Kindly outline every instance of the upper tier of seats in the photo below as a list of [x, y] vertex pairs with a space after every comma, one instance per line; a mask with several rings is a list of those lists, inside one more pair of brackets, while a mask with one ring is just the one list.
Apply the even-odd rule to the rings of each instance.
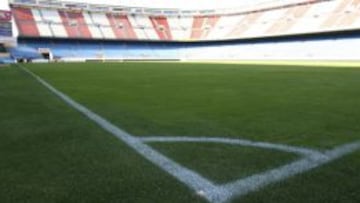
[[87, 11], [62, 10], [58, 9], [13, 6], [12, 9], [19, 32], [19, 36], [30, 37], [82, 38], [89, 39], [145, 40], [178, 41], [221, 40], [287, 35], [324, 32], [342, 30], [351, 30], [360, 28], [360, 0], [334, 0], [332, 1], [322, 1], [316, 2], [310, 1], [305, 3], [282, 7], [228, 15], [198, 16], [166, 16], [128, 15], [113, 13], [106, 13]]

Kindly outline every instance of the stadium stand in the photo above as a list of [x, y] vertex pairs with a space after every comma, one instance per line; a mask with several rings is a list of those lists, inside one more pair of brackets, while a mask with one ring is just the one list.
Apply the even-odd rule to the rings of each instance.
[[167, 18], [163, 16], [149, 16], [150, 20], [152, 23], [153, 27], [158, 35], [159, 39], [164, 41], [167, 40], [172, 40], [171, 30], [170, 29], [169, 25], [167, 21]]
[[38, 28], [38, 24], [42, 23], [42, 21], [38, 22], [36, 22], [32, 13], [32, 9], [26, 8], [15, 8], [17, 9], [12, 9], [19, 31], [20, 32], [22, 36], [26, 36], [39, 37], [40, 35]]
[[[177, 11], [163, 9], [157, 10], [142, 8], [122, 8], [108, 6], [99, 8], [89, 4], [82, 4], [78, 7], [74, 4], [60, 4], [54, 5], [45, 0], [38, 5], [36, 0], [13, 0], [10, 6], [12, 10], [19, 34], [18, 48], [13, 55], [17, 56], [26, 52], [26, 56], [30, 58], [36, 57], [37, 50], [48, 50], [54, 58], [70, 60], [98, 60], [111, 59], [130, 60], [134, 59], [155, 60], [187, 60], [196, 59], [207, 60], [211, 59], [226, 60], [255, 59], [313, 59], [317, 57], [325, 59], [359, 59], [359, 55], [345, 45], [358, 44], [359, 38], [351, 36], [336, 35], [340, 32], [356, 32], [360, 27], [360, 0], [287, 0], [238, 9], [221, 10]], [[349, 54], [339, 54], [337, 50], [329, 48], [333, 45], [337, 45], [340, 49], [344, 49]], [[321, 35], [316, 37], [302, 39], [302, 35]], [[276, 40], [282, 37], [286, 40]]]
[[109, 20], [111, 27], [117, 39], [137, 39], [136, 33], [135, 32], [129, 20], [128, 16], [108, 13], [106, 15]]
[[299, 3], [274, 7], [265, 8], [260, 10], [250, 10], [245, 12], [228, 14], [200, 15], [188, 16], [190, 15], [169, 15], [125, 14], [100, 12], [96, 12], [89, 10], [85, 10], [42, 8], [41, 6], [25, 8], [15, 3], [12, 8], [19, 31], [21, 36], [44, 37], [80, 38], [91, 39], [120, 39], [174, 41], [185, 41], [240, 39], [268, 36], [291, 35], [295, 34], [312, 33], [350, 29], [358, 29], [360, 25], [359, 17], [360, 5], [360, 0], [342, 0], [328, 1], [320, 0], [318, 1], [303, 1]]
[[189, 37], [193, 40], [198, 40], [207, 39], [208, 34], [212, 31], [220, 17], [221, 16], [195, 16], [193, 20], [193, 23], [191, 37]]
[[9, 9], [10, 8], [2, 8], [1, 6], [0, 11], [0, 64], [4, 64], [13, 62], [13, 61], [10, 56], [10, 54], [7, 48], [7, 47], [14, 46], [16, 43], [16, 38], [13, 37], [12, 26], [12, 15]]
[[88, 40], [64, 39], [20, 39], [18, 43], [20, 48], [15, 55], [16, 56], [26, 53], [28, 58], [33, 58], [40, 57], [36, 50], [43, 49], [51, 50], [54, 59], [68, 61], [77, 60], [81, 61], [90, 60], [100, 60], [104, 61], [109, 60], [201, 60], [205, 61], [214, 60], [274, 60], [359, 60], [360, 54], [357, 49], [360, 45], [360, 41], [358, 37], [359, 32], [351, 33], [322, 35], [298, 36], [275, 39], [260, 39], [240, 41], [226, 41], [214, 42], [210, 44], [208, 42], [190, 43], [168, 42], [139, 42]]

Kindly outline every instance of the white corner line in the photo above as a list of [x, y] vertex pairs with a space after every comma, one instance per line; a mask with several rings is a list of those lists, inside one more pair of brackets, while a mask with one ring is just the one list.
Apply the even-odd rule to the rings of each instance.
[[224, 189], [230, 192], [233, 195], [230, 197], [224, 197], [223, 202], [227, 201], [234, 197], [239, 197], [248, 194], [249, 192], [256, 191], [272, 183], [278, 182], [302, 173], [306, 172], [335, 160], [360, 149], [360, 141], [357, 141], [350, 143], [339, 146], [331, 150], [326, 151], [323, 153], [325, 156], [318, 157], [317, 155], [309, 157], [305, 157], [299, 160], [286, 165], [257, 174], [220, 186]]
[[223, 194], [212, 193], [211, 195], [217, 195], [209, 199], [216, 199], [216, 202], [226, 202], [235, 197], [240, 197], [264, 187], [272, 183], [278, 182], [318, 167], [360, 149], [360, 141], [357, 141], [339, 146], [331, 150], [323, 152], [306, 148], [297, 147], [286, 145], [261, 142], [256, 142], [245, 140], [229, 138], [213, 137], [169, 137], [154, 136], [150, 137], [141, 137], [140, 139], [145, 142], [163, 142], [167, 143], [178, 142], [214, 143], [219, 143], [233, 145], [237, 145], [261, 148], [276, 150], [291, 153], [295, 153], [302, 156], [302, 158], [277, 168], [268, 170], [264, 172], [246, 177], [233, 182], [218, 186], [219, 187], [218, 191], [227, 191]]
[[[19, 67], [34, 78], [45, 87], [71, 107], [84, 115], [106, 131], [110, 133], [116, 137], [124, 142], [142, 156], [157, 166], [182, 182], [189, 187], [196, 191], [206, 191], [206, 194], [213, 192], [219, 193], [218, 188], [211, 182], [195, 172], [184, 167], [165, 156], [144, 143], [139, 139], [133, 136], [121, 129], [116, 126], [99, 115], [93, 112], [87, 108], [55, 88], [44, 80], [26, 68], [22, 66]], [[210, 201], [213, 201], [207, 197], [209, 196], [203, 196]]]
[[283, 144], [277, 144], [265, 142], [260, 142], [241, 139], [234, 138], [214, 137], [189, 137], [185, 136], [181, 137], [177, 136], [175, 137], [159, 136], [153, 136], [149, 137], [138, 137], [144, 142], [150, 143], [153, 142], [188, 142], [211, 143], [219, 143], [231, 145], [236, 145], [245, 146], [275, 150], [298, 154], [299, 155], [307, 156], [316, 155], [320, 156], [323, 154], [319, 151], [307, 148], [300, 147], [287, 145]]
[[[360, 149], [360, 140], [349, 143], [324, 152], [306, 148], [277, 144], [262, 142], [255, 142], [246, 140], [226, 138], [192, 137], [144, 137], [138, 138], [131, 135], [79, 103], [55, 88], [44, 80], [23, 66], [17, 65], [23, 70], [35, 79], [41, 84], [71, 107], [84, 115], [103, 129], [113, 135], [133, 149], [142, 156], [195, 191], [210, 202], [215, 203], [222, 203], [227, 202], [235, 197], [239, 197], [260, 189], [272, 183], [278, 182], [299, 174], [303, 173], [335, 160]], [[222, 185], [216, 185], [210, 181], [193, 171], [184, 167], [145, 144], [147, 142], [206, 142], [227, 144], [234, 145], [248, 146], [283, 151], [302, 155], [303, 158], [283, 166], [250, 176]]]

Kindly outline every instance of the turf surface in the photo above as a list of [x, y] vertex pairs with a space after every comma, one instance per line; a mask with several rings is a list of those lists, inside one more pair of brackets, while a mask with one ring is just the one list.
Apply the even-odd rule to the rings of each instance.
[[[117, 64], [32, 64], [27, 66], [57, 88], [129, 132], [138, 136], [209, 136], [242, 138], [325, 149], [360, 139], [360, 88], [360, 68], [337, 68], [315, 67], [220, 64], [124, 63]], [[18, 69], [13, 67], [0, 69], [0, 105], [2, 109], [0, 116], [0, 165], [0, 195], [2, 202], [194, 202], [202, 201], [187, 188], [146, 161], [124, 145], [72, 110]], [[355, 153], [330, 164], [251, 194], [234, 202], [357, 202], [360, 198], [359, 189], [360, 153]], [[289, 158], [282, 156], [274, 156], [270, 153], [254, 152], [258, 156], [266, 156], [259, 159], [258, 166], [241, 166], [242, 160], [249, 164], [250, 159], [235, 156], [241, 149], [226, 150], [226, 146], [207, 147], [181, 144], [173, 148], [157, 146], [162, 151], [190, 167], [224, 180], [230, 179], [237, 175], [247, 175], [279, 164]], [[217, 177], [216, 171], [230, 173], [228, 168], [222, 168], [207, 164], [223, 157], [215, 152], [223, 150], [227, 160], [218, 161], [232, 166], [238, 173]], [[205, 157], [204, 161], [198, 162], [185, 157], [198, 149], [205, 149], [196, 155]], [[274, 162], [265, 159], [275, 158]]]
[[226, 183], [258, 173], [286, 164], [299, 158], [297, 154], [283, 152], [274, 150], [259, 149], [259, 148], [228, 145], [213, 143], [152, 143], [151, 146], [170, 157], [174, 157], [175, 162], [181, 163], [185, 166], [201, 174], [205, 177], [214, 182], [220, 184]]
[[234, 202], [249, 203], [257, 202], [260, 203], [297, 202], [304, 202], [319, 203], [323, 202], [332, 203], [356, 203], [360, 202], [359, 187], [360, 189], [360, 177], [359, 173], [360, 169], [360, 153], [359, 151], [353, 154], [304, 174], [299, 175], [289, 179], [286, 181], [274, 184], [258, 192], [252, 193], [243, 198], [234, 200]]
[[39, 203], [64, 202], [70, 203], [95, 202], [204, 202], [191, 191], [180, 183], [140, 157], [125, 145], [103, 131], [55, 97], [26, 74], [17, 68], [0, 68], [0, 106], [1, 110], [0, 117], [0, 203], [25, 202]]
[[133, 134], [142, 136], [153, 135], [242, 137], [253, 140], [265, 141], [322, 148], [328, 148], [360, 138], [360, 108], [356, 108], [360, 102], [360, 69], [354, 68], [337, 68], [270, 66], [254, 66], [194, 64], [181, 64], [153, 63], [149, 64], [135, 63], [125, 63], [123, 64], [52, 64], [50, 69], [45, 65], [37, 65], [32, 70], [69, 95], [117, 124]]

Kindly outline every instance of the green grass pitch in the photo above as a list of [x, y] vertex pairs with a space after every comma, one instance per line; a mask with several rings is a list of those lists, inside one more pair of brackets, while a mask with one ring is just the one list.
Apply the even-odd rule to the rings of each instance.
[[[80, 63], [76, 64], [30, 64], [25, 66], [69, 96], [133, 135], [138, 136], [196, 136], [237, 138], [313, 148], [323, 150], [360, 139], [360, 68], [316, 66], [229, 64], [137, 63]], [[80, 114], [65, 104], [18, 67], [0, 67], [0, 202], [207, 202], [187, 187], [144, 159], [123, 143], [104, 131]], [[360, 202], [360, 152], [358, 151], [340, 159], [305, 173], [274, 184], [232, 201], [239, 202]], [[151, 146], [187, 167], [218, 183], [226, 182], [279, 166], [297, 158], [296, 155], [276, 151], [245, 147], [236, 147], [218, 144], [154, 143]]]

